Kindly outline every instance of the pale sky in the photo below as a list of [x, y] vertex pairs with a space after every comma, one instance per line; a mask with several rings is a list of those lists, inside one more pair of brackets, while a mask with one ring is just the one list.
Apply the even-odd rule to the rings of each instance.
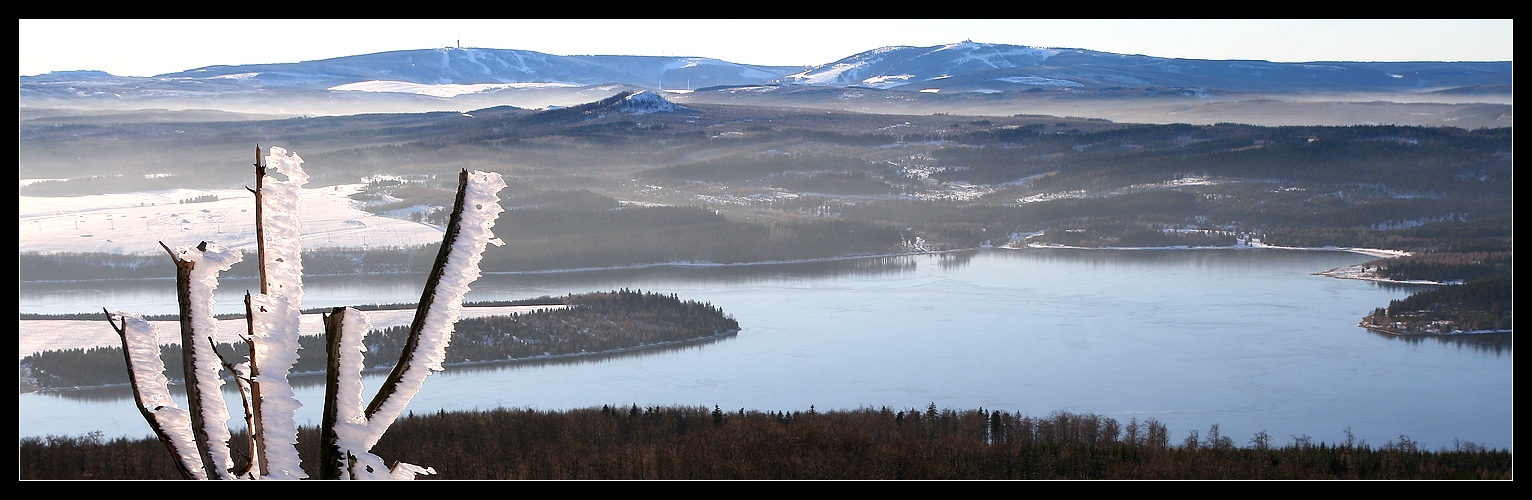
[[411, 20], [44, 20], [20, 19], [19, 24], [19, 75], [33, 75], [62, 70], [99, 70], [122, 76], [150, 76], [221, 64], [287, 63], [397, 50], [426, 49], [448, 46], [528, 50], [557, 55], [591, 54], [708, 57], [741, 64], [806, 66], [827, 63], [867, 50], [893, 45], [932, 46], [963, 41], [1091, 50], [1162, 57], [1209, 59], [1250, 59], [1283, 62], [1334, 61], [1512, 61], [1512, 19], [1391, 20], [1190, 20], [1084, 19], [1080, 20], [840, 19], [797, 20], [739, 19], [450, 20], [446, 19]]

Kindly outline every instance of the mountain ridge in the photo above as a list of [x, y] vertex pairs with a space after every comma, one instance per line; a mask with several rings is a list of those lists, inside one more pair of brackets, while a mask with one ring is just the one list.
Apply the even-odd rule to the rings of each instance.
[[[1229, 121], [1280, 125], [1298, 123], [1283, 117], [1321, 113], [1311, 124], [1384, 123], [1480, 127], [1510, 125], [1513, 93], [1513, 62], [1328, 62], [1282, 63], [1253, 60], [1201, 60], [965, 41], [935, 46], [885, 46], [817, 65], [771, 66], [741, 64], [704, 57], [595, 55], [561, 56], [525, 50], [453, 47], [382, 52], [293, 63], [208, 66], [150, 77], [123, 77], [97, 71], [63, 71], [18, 78], [20, 108], [167, 109], [204, 108], [263, 114], [322, 115], [386, 112], [459, 111], [506, 105], [528, 108], [577, 105], [626, 91], [654, 90], [671, 95], [676, 102], [804, 106], [878, 113], [933, 113], [976, 114], [1056, 113], [1114, 120], [1207, 123]], [[1259, 121], [1244, 109], [1265, 99], [1285, 101]], [[1346, 103], [1338, 114], [1303, 104], [1317, 99]], [[1404, 103], [1379, 114], [1360, 105], [1370, 101]], [[1460, 104], [1487, 104], [1498, 109], [1468, 111], [1476, 117], [1464, 122]], [[1412, 103], [1434, 103], [1430, 110]]]
[[993, 80], [1000, 87], [1060, 86], [1027, 77], [1071, 82], [1063, 86], [1180, 86], [1241, 91], [1278, 90], [1419, 90], [1510, 83], [1513, 62], [1323, 62], [1283, 63], [1254, 60], [1211, 60], [1167, 58], [1066, 48], [1046, 48], [965, 41], [937, 46], [885, 46], [817, 65], [773, 66], [742, 64], [704, 57], [597, 55], [560, 56], [527, 50], [455, 47], [391, 51], [298, 62], [208, 66], [148, 77], [123, 77], [92, 70], [60, 72], [20, 77], [24, 86], [31, 80], [110, 78], [134, 81], [207, 82], [216, 80], [320, 90], [357, 82], [387, 80], [425, 84], [562, 83], [579, 85], [626, 84], [658, 89], [753, 84], [805, 84], [894, 88], [957, 78]]

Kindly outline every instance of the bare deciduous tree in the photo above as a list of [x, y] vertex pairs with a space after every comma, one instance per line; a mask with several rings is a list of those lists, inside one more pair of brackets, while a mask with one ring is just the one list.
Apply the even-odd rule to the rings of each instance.
[[[245, 294], [248, 359], [233, 364], [219, 358], [212, 341], [219, 329], [213, 314], [213, 294], [219, 275], [243, 257], [239, 251], [208, 242], [166, 249], [175, 263], [188, 404], [184, 410], [171, 398], [159, 351], [157, 328], [135, 313], [107, 313], [107, 318], [122, 341], [131, 386], [140, 412], [176, 459], [184, 479], [301, 479], [309, 477], [298, 462], [296, 412], [300, 405], [287, 378], [297, 358], [299, 321], [302, 305], [302, 273], [298, 202], [302, 185], [307, 181], [301, 158], [275, 146], [264, 159], [257, 146], [255, 201], [260, 294]], [[371, 327], [364, 313], [350, 308], [336, 308], [324, 316], [328, 359], [319, 479], [407, 479], [419, 474], [435, 474], [433, 469], [400, 462], [389, 465], [369, 451], [417, 393], [430, 371], [439, 371], [468, 286], [479, 276], [478, 263], [487, 244], [500, 242], [490, 232], [501, 210], [496, 193], [506, 185], [497, 173], [462, 171], [458, 191], [441, 246], [412, 323], [407, 346], [386, 381], [368, 405], [362, 406], [362, 339]], [[229, 444], [228, 407], [222, 396], [223, 371], [228, 371], [240, 387], [251, 438], [248, 466], [236, 471]]]

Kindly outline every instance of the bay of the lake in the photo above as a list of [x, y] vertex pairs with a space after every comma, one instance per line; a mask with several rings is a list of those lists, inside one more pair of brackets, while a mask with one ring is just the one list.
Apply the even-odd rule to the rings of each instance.
[[[1193, 430], [1206, 434], [1212, 424], [1241, 446], [1262, 430], [1280, 445], [1302, 436], [1334, 444], [1350, 435], [1379, 446], [1406, 436], [1431, 450], [1463, 441], [1513, 450], [1513, 353], [1509, 334], [1408, 338], [1372, 333], [1356, 325], [1366, 313], [1419, 289], [1321, 277], [1311, 273], [1374, 259], [1349, 252], [1264, 249], [1214, 250], [993, 250], [966, 253], [856, 259], [816, 263], [733, 266], [675, 266], [562, 273], [486, 274], [474, 283], [468, 301], [507, 300], [629, 288], [711, 303], [739, 320], [743, 330], [733, 337], [682, 347], [568, 361], [454, 368], [432, 375], [409, 409], [414, 413], [516, 407], [554, 410], [612, 406], [686, 405], [731, 410], [794, 411], [888, 407], [897, 410], [937, 408], [1001, 410], [1039, 417], [1062, 411], [1165, 423], [1177, 443]], [[20, 435], [151, 435], [124, 390], [20, 394]], [[135, 282], [21, 283], [19, 300], [22, 313], [92, 312], [106, 308], [151, 314], [175, 312], [174, 289], [170, 280]], [[305, 284], [305, 307], [415, 302], [424, 276], [310, 277]], [[322, 387], [308, 382], [298, 387], [300, 423], [317, 424]], [[250, 283], [232, 279], [220, 285], [219, 311], [235, 312]], [[239, 416], [237, 395], [227, 396]]]

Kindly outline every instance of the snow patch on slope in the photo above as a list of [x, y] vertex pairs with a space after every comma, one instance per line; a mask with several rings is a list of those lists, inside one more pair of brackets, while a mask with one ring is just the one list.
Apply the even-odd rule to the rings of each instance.
[[336, 86], [327, 89], [333, 91], [352, 91], [386, 93], [400, 93], [424, 95], [435, 97], [446, 98], [501, 89], [534, 89], [579, 87], [579, 85], [570, 83], [532, 83], [528, 82], [484, 84], [423, 84], [395, 81], [367, 81]]
[[656, 92], [645, 90], [629, 95], [620, 106], [623, 111], [632, 114], [645, 114], [659, 112], [672, 112], [677, 110], [677, 106]]
[[862, 84], [871, 87], [885, 89], [904, 84], [915, 77], [915, 75], [909, 74], [902, 74], [900, 75], [889, 75], [872, 77], [863, 80]]
[[1083, 84], [1076, 82], [1067, 80], [1033, 76], [1009, 76], [995, 79], [1009, 83], [1041, 86], [1070, 87], [1083, 87]]
[[816, 68], [799, 73], [785, 76], [782, 80], [796, 83], [819, 84], [830, 84], [840, 81], [854, 81], [858, 70], [878, 61], [873, 61], [864, 61], [853, 63], [837, 63], [828, 67]]

